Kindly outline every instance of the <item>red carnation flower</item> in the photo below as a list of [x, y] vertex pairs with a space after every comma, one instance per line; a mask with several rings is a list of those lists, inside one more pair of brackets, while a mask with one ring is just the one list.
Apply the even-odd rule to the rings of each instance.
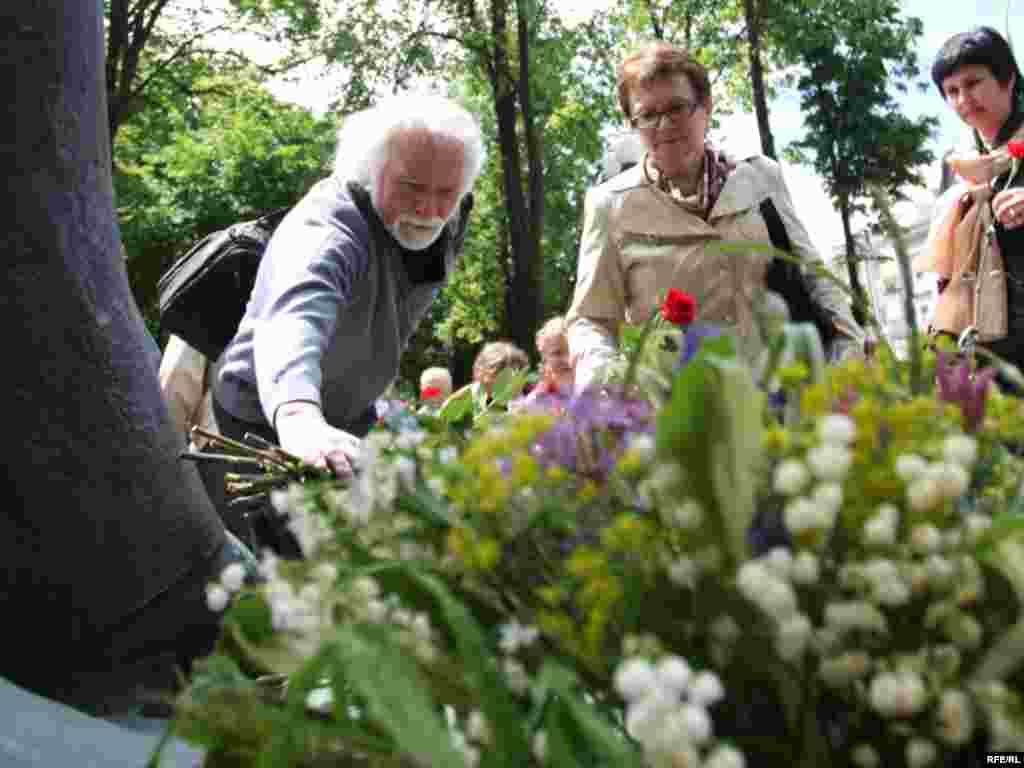
[[1011, 157], [1018, 159], [1024, 158], [1024, 140], [1012, 140], [1008, 142], [1007, 147], [1009, 153]]
[[421, 399], [429, 399], [439, 397], [442, 393], [440, 387], [430, 386], [426, 386], [421, 389], [420, 395]]
[[696, 300], [689, 294], [673, 287], [668, 292], [666, 297], [660, 308], [661, 316], [666, 320], [680, 326], [686, 326], [695, 319], [697, 310]]

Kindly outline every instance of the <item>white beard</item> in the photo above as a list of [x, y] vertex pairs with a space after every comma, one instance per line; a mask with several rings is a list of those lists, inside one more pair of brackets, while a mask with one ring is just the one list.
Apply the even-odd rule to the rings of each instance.
[[386, 225], [389, 232], [401, 246], [409, 250], [420, 251], [429, 248], [440, 236], [446, 223], [444, 219], [437, 217], [425, 219], [412, 215], [399, 215], [392, 224]]

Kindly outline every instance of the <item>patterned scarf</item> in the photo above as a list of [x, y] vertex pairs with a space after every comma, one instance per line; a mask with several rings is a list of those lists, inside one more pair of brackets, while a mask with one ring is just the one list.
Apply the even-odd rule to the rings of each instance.
[[650, 160], [650, 153], [646, 154], [643, 161], [643, 169], [646, 180], [674, 198], [686, 209], [705, 220], [707, 220], [729, 176], [736, 167], [736, 163], [723, 152], [709, 144], [705, 144], [703, 170], [701, 174], [696, 192], [691, 195], [684, 195], [672, 180], [662, 175]]

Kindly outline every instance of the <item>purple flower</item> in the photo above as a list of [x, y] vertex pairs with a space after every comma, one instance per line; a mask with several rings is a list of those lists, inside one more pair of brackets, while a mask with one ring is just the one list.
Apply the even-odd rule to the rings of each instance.
[[524, 406], [524, 410], [555, 411], [559, 418], [552, 427], [538, 437], [532, 449], [533, 455], [545, 466], [560, 465], [574, 472], [600, 478], [606, 477], [621, 454], [630, 433], [653, 431], [652, 408], [647, 401], [620, 397], [617, 393], [601, 394], [584, 393], [574, 397], [547, 394]]
[[690, 361], [697, 353], [703, 339], [722, 335], [722, 331], [719, 326], [706, 323], [692, 323], [687, 328], [684, 335], [683, 343], [677, 367], [681, 367]]
[[976, 371], [972, 377], [970, 365], [965, 361], [955, 365], [947, 362], [946, 357], [942, 350], [937, 350], [936, 373], [939, 400], [959, 404], [961, 409], [963, 429], [967, 432], [973, 432], [977, 430], [983, 419], [986, 401], [990, 385], [997, 372], [995, 366]]

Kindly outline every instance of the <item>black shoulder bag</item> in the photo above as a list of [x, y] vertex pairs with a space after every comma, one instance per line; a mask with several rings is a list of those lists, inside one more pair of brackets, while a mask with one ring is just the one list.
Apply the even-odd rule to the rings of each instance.
[[181, 338], [212, 361], [217, 359], [234, 336], [243, 316], [254, 285], [260, 261], [275, 230], [290, 208], [281, 208], [256, 219], [237, 223], [225, 229], [211, 233], [196, 243], [161, 276], [157, 286], [161, 325], [163, 329]]
[[[789, 307], [791, 323], [813, 323], [819, 332], [824, 350], [828, 353], [838, 333], [829, 312], [813, 299], [809, 290], [806, 277], [800, 265], [790, 260], [775, 257], [769, 265], [765, 279], [766, 288], [781, 295]], [[788, 254], [793, 255], [791, 242], [780, 214], [770, 197], [760, 203], [760, 212], [766, 224], [773, 247]]]

